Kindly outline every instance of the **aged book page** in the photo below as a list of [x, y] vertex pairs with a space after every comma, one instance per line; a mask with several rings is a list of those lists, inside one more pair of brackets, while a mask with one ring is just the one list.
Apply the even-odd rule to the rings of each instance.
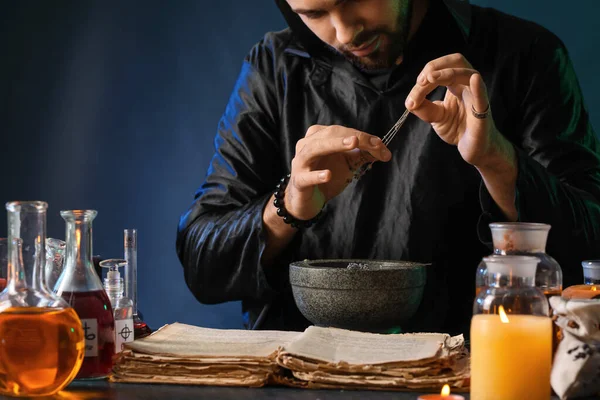
[[365, 333], [332, 328], [323, 328], [311, 326], [284, 347], [283, 354], [334, 364], [341, 363], [360, 365], [369, 365], [391, 363], [408, 363], [423, 362], [438, 359], [449, 352], [448, 344], [461, 347], [462, 338], [452, 338], [446, 334], [427, 333], [421, 334], [381, 334]]
[[[338, 381], [331, 383], [327, 383], [319, 381], [305, 380], [301, 379], [297, 376], [273, 375], [270, 381], [275, 384], [297, 388], [320, 389], [337, 389], [360, 390], [375, 390], [398, 391], [406, 392], [423, 391], [432, 391], [439, 392], [444, 384], [438, 381], [435, 384], [425, 385], [409, 383], [404, 385], [399, 385], [395, 384], [389, 385], [385, 385], [374, 383], [373, 384], [365, 378], [357, 383], [342, 383]], [[451, 382], [447, 382], [451, 388], [453, 393], [469, 392], [469, 378], [467, 375], [463, 380]], [[295, 372], [292, 375], [303, 375]]]
[[219, 357], [271, 358], [275, 356], [279, 348], [287, 344], [299, 334], [298, 332], [270, 331], [227, 330], [203, 328], [179, 323], [175, 323], [163, 327], [152, 335], [126, 344], [125, 348], [140, 353], [182, 358]]
[[323, 373], [307, 373], [299, 372], [293, 372], [295, 377], [301, 380], [317, 383], [363, 386], [369, 387], [373, 386], [388, 387], [402, 387], [415, 389], [424, 388], [440, 387], [445, 384], [462, 386], [467, 376], [455, 375], [437, 377], [423, 378], [419, 380], [415, 380], [387, 377], [369, 376], [334, 375]]
[[269, 380], [268, 375], [257, 375], [240, 378], [241, 377], [211, 376], [201, 376], [197, 377], [181, 376], [150, 375], [142, 374], [140, 375], [132, 374], [125, 377], [118, 375], [111, 376], [111, 382], [136, 383], [154, 383], [171, 384], [194, 385], [221, 386], [263, 387]]
[[450, 363], [440, 363], [430, 362], [427, 366], [421, 367], [405, 366], [391, 363], [370, 365], [366, 364], [351, 364], [343, 363], [334, 364], [311, 360], [289, 355], [280, 354], [277, 359], [278, 364], [285, 368], [294, 371], [301, 371], [305, 372], [320, 371], [342, 374], [351, 374], [356, 373], [360, 374], [379, 375], [397, 376], [409, 378], [434, 375], [439, 373], [445, 369], [450, 368]]
[[145, 363], [138, 361], [137, 362], [121, 363], [113, 369], [121, 374], [130, 373], [140, 373], [167, 375], [202, 375], [216, 373], [225, 373], [229, 374], [234, 373], [274, 373], [280, 370], [276, 364], [266, 362], [259, 365], [247, 365], [241, 364], [237, 365], [225, 364], [201, 364], [195, 365], [176, 363], [166, 363], [162, 364], [150, 363]]
[[259, 366], [264, 364], [264, 358], [259, 358], [252, 356], [221, 356], [217, 357], [213, 356], [198, 356], [193, 358], [187, 357], [172, 357], [168, 356], [139, 353], [132, 352], [131, 350], [125, 350], [120, 354], [119, 358], [124, 358], [128, 361], [146, 363], [165, 364], [163, 363], [189, 365], [213, 364], [230, 365], [252, 365]]

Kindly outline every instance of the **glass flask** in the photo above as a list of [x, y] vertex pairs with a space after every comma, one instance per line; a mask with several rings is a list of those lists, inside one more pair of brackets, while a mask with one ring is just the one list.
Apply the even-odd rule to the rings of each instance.
[[[492, 232], [492, 236], [494, 249], [493, 255], [528, 255], [536, 257], [540, 260], [537, 268], [535, 282], [536, 286], [541, 289], [547, 298], [561, 294], [562, 290], [562, 269], [556, 260], [546, 253], [546, 244], [549, 231], [551, 227], [550, 225], [537, 223], [524, 223], [517, 222], [513, 223], [493, 223], [489, 225]], [[486, 285], [486, 281], [487, 276], [485, 263], [481, 262], [477, 268], [476, 279], [476, 296]]]
[[46, 238], [46, 253], [45, 270], [44, 272], [46, 285], [50, 290], [54, 289], [56, 283], [62, 272], [63, 268], [66, 245], [66, 243], [60, 239], [50, 238]]
[[8, 216], [8, 281], [6, 289], [0, 295], [0, 395], [17, 396], [49, 396], [59, 391], [71, 382], [79, 370], [83, 360], [85, 343], [81, 322], [73, 308], [61, 298], [52, 293], [46, 286], [44, 281], [46, 220], [47, 204], [43, 202], [11, 202], [6, 205]]
[[114, 334], [114, 318], [110, 301], [94, 268], [92, 257], [92, 221], [98, 213], [93, 210], [73, 210], [69, 211], [61, 211], [61, 215], [66, 222], [66, 251], [63, 270], [55, 287], [56, 293], [61, 296], [75, 309], [81, 321], [85, 335], [85, 355], [83, 363], [75, 379], [92, 379], [108, 377], [112, 368], [112, 357], [115, 351]]
[[551, 394], [550, 377], [552, 358], [552, 343], [553, 333], [548, 302], [544, 294], [535, 284], [536, 269], [539, 261], [535, 256], [509, 256], [484, 257], [487, 268], [487, 284], [475, 299], [470, 334], [471, 356], [471, 390], [470, 399], [475, 400], [521, 399], [536, 400], [548, 400]]
[[125, 271], [125, 295], [132, 300], [133, 304], [134, 333], [135, 339], [139, 339], [149, 335], [153, 332], [148, 325], [144, 322], [142, 316], [137, 307], [137, 229], [124, 229], [124, 254], [126, 262]]
[[124, 282], [120, 275], [119, 268], [123, 267], [127, 264], [125, 260], [121, 259], [108, 259], [100, 262], [100, 266], [104, 268], [109, 268], [104, 282], [104, 287], [112, 305], [115, 324], [115, 350], [117, 353], [123, 351], [123, 344], [134, 341], [133, 303], [130, 299], [123, 296], [124, 290]]
[[565, 288], [562, 294], [562, 297], [568, 299], [600, 299], [600, 260], [587, 260], [582, 262], [584, 281], [584, 285], [575, 285]]

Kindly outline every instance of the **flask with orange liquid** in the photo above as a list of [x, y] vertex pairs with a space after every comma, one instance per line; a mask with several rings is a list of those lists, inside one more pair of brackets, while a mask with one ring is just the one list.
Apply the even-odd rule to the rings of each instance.
[[46, 219], [47, 204], [43, 202], [9, 202], [6, 207], [8, 212], [8, 236], [9, 246], [7, 287], [0, 295], [0, 395], [21, 396], [46, 396], [54, 394], [70, 383], [74, 378], [82, 364], [84, 352], [84, 338], [81, 322], [76, 313], [64, 300], [54, 294], [47, 288], [44, 280]]

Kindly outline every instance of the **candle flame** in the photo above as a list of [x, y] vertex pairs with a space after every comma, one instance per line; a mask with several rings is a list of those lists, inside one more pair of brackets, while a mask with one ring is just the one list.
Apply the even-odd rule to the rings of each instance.
[[445, 384], [442, 389], [441, 392], [441, 396], [444, 397], [449, 396], [450, 394], [450, 388], [448, 384]]
[[502, 323], [509, 323], [509, 320], [506, 313], [505, 312], [504, 308], [501, 304], [499, 307], [499, 312], [500, 318]]
[[596, 286], [592, 286], [591, 291], [597, 291], [597, 287]]

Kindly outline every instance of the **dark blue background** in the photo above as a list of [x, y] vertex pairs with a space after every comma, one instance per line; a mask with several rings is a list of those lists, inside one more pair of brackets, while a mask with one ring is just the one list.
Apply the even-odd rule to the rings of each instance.
[[[2, 136], [1, 160], [4, 179], [0, 188], [0, 201], [38, 199], [49, 202], [48, 236], [64, 238], [64, 224], [58, 213], [60, 209], [91, 208], [99, 211], [94, 227], [94, 253], [107, 257], [122, 257], [122, 228], [135, 227], [139, 232], [139, 303], [147, 321], [154, 328], [176, 321], [211, 327], [241, 327], [239, 303], [210, 306], [200, 305], [187, 289], [175, 251], [175, 234], [179, 216], [190, 203], [204, 176], [212, 151], [213, 136], [245, 54], [266, 31], [283, 29], [286, 24], [271, 0], [85, 1], [6, 1], [0, 3], [0, 128]], [[559, 0], [480, 0], [473, 3], [493, 7], [541, 23], [562, 38], [569, 49], [595, 126], [600, 126], [600, 79], [596, 76], [600, 66], [597, 0], [566, 2]], [[6, 236], [6, 216], [0, 211], [0, 236]]]

